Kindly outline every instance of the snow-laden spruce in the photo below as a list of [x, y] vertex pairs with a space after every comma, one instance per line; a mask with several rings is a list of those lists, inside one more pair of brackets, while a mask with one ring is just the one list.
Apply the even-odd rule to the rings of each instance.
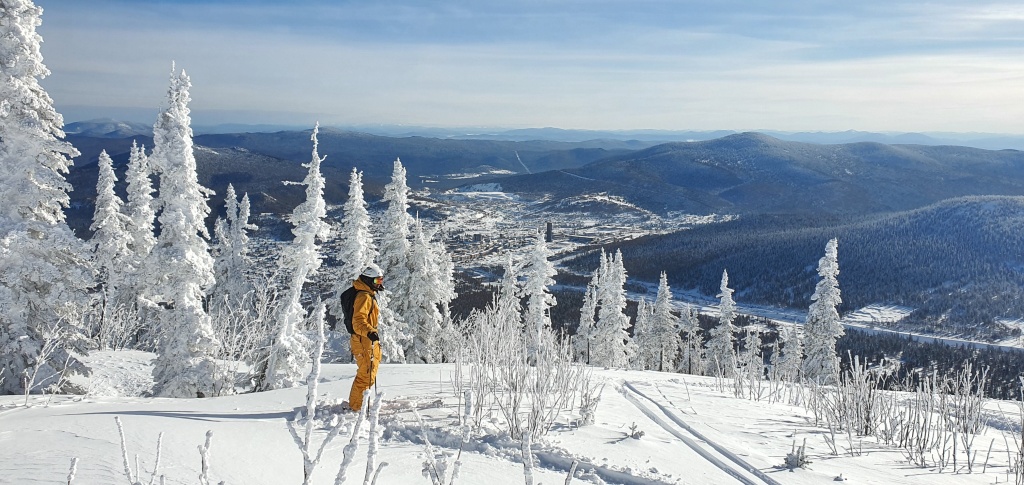
[[320, 171], [322, 159], [318, 153], [318, 124], [312, 132], [311, 140], [313, 145], [311, 162], [302, 166], [309, 168], [307, 175], [301, 184], [306, 186], [306, 200], [294, 209], [289, 220], [293, 226], [294, 241], [282, 252], [281, 265], [291, 270], [291, 278], [280, 314], [277, 332], [273, 337], [260, 387], [263, 391], [295, 386], [300, 382], [309, 363], [310, 340], [303, 332], [301, 327], [307, 314], [301, 303], [302, 288], [321, 267], [320, 243], [330, 235], [330, 226], [325, 222], [326, 206], [323, 196], [325, 180]]
[[728, 272], [724, 269], [720, 287], [720, 293], [716, 296], [720, 299], [719, 308], [719, 324], [709, 331], [709, 339], [706, 343], [707, 355], [707, 369], [714, 377], [734, 377], [736, 365], [735, 342], [735, 334], [737, 327], [733, 324], [736, 314], [736, 306], [732, 296], [734, 290], [728, 287]]
[[605, 265], [606, 271], [600, 278], [601, 285], [598, 289], [598, 317], [595, 324], [595, 331], [591, 341], [591, 354], [590, 363], [593, 365], [611, 367], [627, 367], [636, 351], [636, 347], [628, 332], [630, 321], [625, 313], [626, 301], [625, 283], [627, 275], [623, 264], [621, 250], [617, 250], [615, 256], [609, 256]]
[[676, 367], [678, 372], [697, 375], [703, 375], [705, 367], [705, 363], [701, 331], [695, 310], [689, 305], [684, 305], [680, 315], [679, 326], [682, 337], [680, 345], [681, 349], [680, 357]]
[[252, 264], [249, 254], [249, 236], [246, 232], [258, 228], [249, 222], [251, 207], [248, 194], [244, 194], [240, 202], [232, 184], [228, 184], [225, 195], [225, 217], [217, 219], [214, 227], [215, 245], [212, 252], [215, 256], [214, 268], [216, 284], [210, 293], [211, 306], [237, 309], [246, 297], [254, 288], [247, 275]]
[[335, 281], [332, 298], [328, 303], [328, 312], [338, 321], [343, 321], [344, 315], [343, 309], [337, 305], [339, 296], [350, 287], [364, 269], [376, 260], [377, 252], [371, 229], [372, 225], [362, 185], [362, 173], [354, 167], [350, 173], [348, 197], [343, 207], [342, 219], [336, 233], [338, 266], [337, 280]]
[[[87, 249], [66, 224], [63, 209], [68, 206], [71, 187], [64, 177], [78, 151], [64, 140], [63, 118], [53, 107], [53, 101], [38, 82], [50, 73], [43, 63], [40, 47], [42, 39], [35, 29], [41, 24], [42, 9], [29, 0], [0, 0], [0, 59], [4, 60], [0, 74], [0, 197], [3, 201], [0, 211], [0, 277], [0, 393], [19, 393], [57, 383], [60, 371], [79, 372], [83, 369], [70, 350], [85, 351], [85, 342], [80, 323], [86, 287], [93, 285], [86, 261]], [[65, 379], [57, 391], [71, 390]]]
[[409, 189], [406, 183], [406, 171], [399, 159], [395, 159], [391, 182], [386, 185], [383, 199], [387, 204], [381, 220], [378, 234], [379, 264], [385, 274], [385, 286], [388, 290], [377, 296], [381, 311], [381, 324], [382, 352], [389, 354], [394, 351], [389, 348], [394, 342], [402, 345], [401, 355], [410, 362], [416, 362], [425, 349], [414, 350], [415, 341], [410, 334], [416, 330], [407, 326], [406, 316], [410, 311], [409, 293], [418, 289], [411, 287], [411, 276], [408, 266], [410, 247], [410, 230], [413, 220], [412, 216], [408, 213], [409, 205], [408, 199]]
[[[377, 251], [371, 230], [372, 225], [364, 195], [362, 177], [362, 172], [353, 168], [350, 175], [348, 198], [343, 207], [343, 214], [337, 238], [339, 242], [338, 253], [339, 265], [337, 294], [347, 289], [365, 268], [377, 259]], [[341, 312], [336, 315], [341, 316]]]
[[659, 288], [656, 299], [653, 305], [648, 305], [645, 299], [641, 298], [638, 304], [638, 312], [633, 332], [633, 337], [637, 347], [637, 368], [662, 371], [675, 369], [676, 358], [680, 348], [680, 341], [679, 334], [681, 330], [679, 318], [672, 313], [672, 296], [666, 273], [662, 272], [660, 277]]
[[836, 354], [836, 342], [844, 333], [838, 312], [838, 308], [842, 301], [837, 279], [839, 272], [837, 256], [837, 239], [833, 238], [826, 244], [825, 255], [819, 260], [818, 271], [820, 279], [812, 296], [804, 331], [804, 349], [805, 355], [802, 369], [803, 377], [812, 380], [828, 380], [837, 375], [839, 366], [839, 360]]
[[658, 357], [657, 352], [657, 343], [653, 334], [652, 322], [653, 314], [653, 306], [648, 304], [646, 298], [640, 297], [637, 303], [637, 313], [633, 327], [633, 339], [637, 346], [637, 352], [634, 356], [633, 368], [643, 370], [656, 369], [655, 361]]
[[572, 338], [572, 345], [574, 358], [577, 362], [590, 363], [591, 349], [592, 342], [595, 335], [595, 321], [597, 309], [597, 293], [601, 283], [600, 278], [606, 271], [607, 260], [602, 247], [600, 258], [600, 265], [594, 272], [585, 290], [580, 313], [580, 320], [575, 334]]
[[145, 154], [145, 147], [139, 145], [133, 140], [125, 176], [127, 196], [125, 209], [131, 220], [129, 228], [134, 259], [138, 262], [144, 261], [156, 243], [156, 238], [154, 229], [155, 213], [153, 206], [153, 195], [155, 191], [150, 177], [152, 173], [148, 158]]
[[406, 353], [410, 362], [436, 363], [441, 361], [442, 355], [441, 349], [442, 323], [447, 319], [441, 312], [442, 304], [445, 309], [453, 297], [449, 284], [441, 274], [441, 264], [423, 228], [421, 221], [417, 219], [414, 224], [413, 238], [407, 263], [411, 293], [398, 297], [406, 302], [404, 317], [412, 333], [412, 345]]
[[120, 292], [128, 275], [132, 275], [133, 254], [130, 248], [134, 242], [129, 231], [131, 220], [129, 216], [123, 213], [123, 202], [114, 190], [117, 179], [114, 172], [112, 160], [104, 149], [99, 155], [98, 168], [97, 193], [92, 226], [93, 235], [89, 242], [93, 253], [94, 268], [98, 271], [97, 277], [102, 293], [103, 319], [106, 320], [108, 308], [121, 303]]
[[[673, 299], [666, 272], [662, 272], [660, 276], [658, 293], [655, 301], [651, 318], [652, 333], [654, 337], [653, 345], [656, 349], [657, 365], [650, 368], [661, 371], [674, 370], [681, 344], [680, 339], [680, 333], [682, 329], [679, 318], [672, 313]], [[685, 318], [690, 316], [688, 306], [684, 311]]]
[[215, 395], [223, 391], [226, 381], [215, 359], [220, 350], [220, 343], [215, 334], [210, 317], [203, 305], [206, 290], [214, 284], [213, 258], [210, 254], [205, 219], [209, 213], [208, 198], [212, 191], [200, 185], [197, 177], [188, 104], [191, 81], [183, 69], [179, 74], [172, 69], [168, 94], [168, 107], [160, 113], [154, 127], [154, 150], [150, 160], [153, 168], [160, 176], [160, 189], [156, 204], [161, 229], [156, 244], [145, 264], [146, 293], [144, 297], [157, 321], [157, 356], [154, 362], [155, 395], [167, 397], [201, 397]]
[[555, 297], [549, 289], [556, 281], [552, 278], [558, 273], [549, 259], [553, 254], [547, 246], [543, 233], [538, 231], [534, 237], [534, 241], [526, 258], [525, 265], [521, 272], [525, 277], [523, 293], [527, 299], [524, 320], [526, 336], [527, 355], [534, 356], [541, 346], [551, 345], [543, 339], [550, 334], [551, 324], [550, 309], [557, 304]]

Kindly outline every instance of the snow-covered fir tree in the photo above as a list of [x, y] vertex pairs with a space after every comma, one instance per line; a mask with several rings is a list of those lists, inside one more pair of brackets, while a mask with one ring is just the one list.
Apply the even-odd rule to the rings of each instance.
[[197, 177], [188, 104], [191, 81], [183, 69], [179, 74], [172, 69], [167, 108], [160, 113], [154, 127], [154, 150], [150, 159], [153, 169], [160, 175], [160, 191], [155, 205], [159, 213], [160, 233], [145, 265], [146, 290], [145, 301], [157, 320], [158, 336], [154, 363], [155, 395], [167, 397], [208, 397], [224, 391], [226, 381], [215, 359], [221, 350], [210, 317], [203, 305], [206, 290], [214, 284], [213, 259], [210, 254], [205, 219], [209, 213], [208, 198], [213, 192], [200, 185]]
[[[63, 211], [68, 206], [70, 185], [64, 177], [78, 151], [64, 140], [63, 117], [54, 109], [52, 100], [38, 82], [50, 73], [43, 63], [40, 47], [42, 39], [35, 29], [41, 24], [42, 9], [29, 0], [0, 0], [0, 57], [3, 61], [0, 71], [0, 201], [0, 316], [0, 393], [23, 393], [27, 384], [31, 393], [58, 383], [57, 378], [63, 369], [67, 377], [85, 370], [74, 355], [85, 350], [85, 337], [74, 309], [85, 305], [85, 288], [92, 284], [87, 262], [87, 246], [68, 229]], [[69, 391], [74, 387], [66, 380], [61, 380], [56, 392]], [[37, 377], [33, 383], [24, 377], [33, 374]]]
[[129, 231], [132, 219], [122, 211], [123, 202], [115, 192], [116, 176], [114, 172], [112, 160], [104, 149], [99, 157], [97, 166], [99, 170], [93, 222], [90, 228], [93, 232], [90, 244], [93, 254], [94, 266], [98, 273], [97, 278], [102, 294], [103, 320], [105, 321], [111, 307], [121, 304], [120, 290], [133, 273], [133, 267], [137, 262], [133, 261], [131, 249], [132, 237]]
[[556, 281], [552, 278], [558, 273], [549, 259], [553, 254], [547, 246], [543, 233], [538, 231], [535, 236], [533, 244], [526, 258], [522, 272], [524, 279], [523, 294], [527, 299], [524, 320], [525, 341], [528, 355], [534, 355], [540, 347], [552, 344], [545, 340], [550, 334], [551, 324], [550, 309], [557, 304], [556, 299], [549, 289]]
[[837, 254], [837, 239], [833, 238], [826, 245], [825, 255], [819, 260], [818, 271], [820, 279], [812, 296], [804, 331], [804, 350], [805, 354], [802, 370], [804, 378], [817, 381], [830, 380], [838, 373], [839, 361], [836, 351], [836, 341], [845, 333], [839, 317], [838, 308], [842, 302], [837, 277], [839, 273]]
[[651, 319], [652, 333], [654, 337], [653, 344], [656, 354], [655, 364], [650, 368], [661, 371], [674, 370], [681, 344], [680, 339], [680, 319], [672, 313], [673, 299], [666, 272], [662, 272], [660, 276], [658, 293], [653, 308], [653, 313]]
[[301, 381], [310, 362], [310, 341], [301, 328], [306, 316], [301, 299], [303, 286], [316, 274], [321, 265], [320, 243], [330, 235], [330, 226], [325, 222], [326, 206], [323, 196], [325, 180], [320, 171], [322, 159], [318, 153], [318, 123], [312, 133], [311, 140], [313, 144], [311, 163], [303, 164], [309, 171], [301, 184], [305, 186], [306, 200], [294, 209], [289, 219], [293, 227], [294, 241], [282, 252], [281, 265], [291, 270], [291, 277], [280, 313], [277, 332], [273, 337], [260, 383], [261, 390], [269, 390], [295, 386]]
[[340, 231], [337, 237], [341, 242], [338, 249], [339, 267], [339, 281], [343, 283], [342, 292], [358, 277], [362, 270], [377, 259], [377, 251], [371, 230], [372, 224], [363, 190], [362, 173], [353, 168], [350, 175], [348, 199], [344, 205]]
[[615, 255], [610, 257], [606, 265], [607, 272], [600, 277], [601, 284], [598, 290], [598, 301], [599, 307], [594, 336], [591, 340], [591, 365], [610, 367], [627, 367], [636, 351], [636, 347], [628, 332], [630, 322], [625, 313], [627, 300], [625, 291], [626, 273], [622, 259], [621, 251], [617, 251]]
[[680, 358], [675, 368], [680, 372], [689, 374], [700, 375], [704, 373], [705, 363], [703, 356], [703, 347], [701, 331], [695, 310], [689, 305], [684, 305], [680, 315], [679, 324], [681, 335], [681, 347]]
[[511, 314], [518, 315], [515, 317], [518, 321], [522, 319], [522, 312], [521, 303], [522, 289], [519, 284], [519, 275], [511, 254], [507, 254], [504, 263], [504, 271], [498, 287], [498, 303], [503, 306], [509, 308]]
[[440, 285], [438, 292], [438, 304], [442, 319], [441, 325], [442, 329], [441, 342], [442, 362], [453, 362], [456, 356], [464, 347], [463, 338], [455, 324], [452, 318], [450, 304], [457, 296], [455, 289], [455, 267], [452, 258], [445, 245], [443, 234], [439, 230], [438, 237], [431, 239], [430, 246], [438, 268], [438, 278]]
[[576, 332], [572, 338], [572, 344], [574, 355], [574, 361], [590, 364], [591, 348], [596, 329], [595, 327], [598, 304], [598, 292], [601, 276], [606, 273], [607, 259], [603, 249], [601, 250], [599, 267], [593, 273], [590, 281], [585, 290], [580, 313], [580, 320]]
[[738, 357], [738, 363], [742, 368], [745, 375], [748, 380], [753, 381], [761, 379], [764, 371], [763, 356], [763, 351], [761, 347], [761, 327], [754, 325], [749, 325], [744, 327], [745, 335], [744, 333], [743, 347]]
[[[410, 311], [410, 294], [418, 289], [411, 286], [411, 276], [408, 266], [410, 247], [410, 229], [413, 219], [409, 212], [409, 189], [406, 183], [406, 171], [400, 160], [395, 159], [391, 182], [386, 185], [383, 199], [387, 204], [381, 220], [378, 235], [379, 264], [384, 272], [387, 290], [378, 301], [381, 308], [381, 337], [384, 344], [391, 344], [384, 338], [395, 339], [403, 346], [403, 355], [409, 354], [414, 341], [411, 337], [406, 318]], [[382, 345], [384, 352], [389, 351]]]
[[642, 370], [654, 369], [658, 369], [659, 352], [660, 348], [653, 327], [653, 306], [647, 304], [646, 298], [641, 297], [638, 302], [637, 311], [637, 315], [633, 327], [633, 339], [637, 347], [637, 351], [634, 357], [634, 368]]
[[148, 158], [145, 154], [145, 147], [139, 145], [133, 140], [125, 177], [127, 188], [127, 201], [125, 209], [131, 220], [130, 228], [133, 257], [137, 263], [146, 259], [156, 242], [154, 227], [155, 215], [153, 198], [154, 190], [151, 178], [152, 173]]
[[773, 356], [774, 373], [778, 378], [790, 382], [799, 382], [803, 355], [803, 345], [801, 332], [799, 327], [791, 325], [780, 325], [778, 332], [777, 342], [779, 349]]
[[348, 198], [343, 207], [343, 213], [339, 229], [336, 236], [338, 243], [338, 275], [334, 285], [334, 297], [328, 306], [328, 311], [339, 321], [344, 318], [344, 311], [336, 305], [339, 295], [352, 286], [353, 282], [365, 268], [376, 260], [377, 254], [371, 231], [372, 224], [362, 186], [362, 173], [353, 168], [350, 175]]
[[733, 377], [736, 366], [735, 341], [734, 334], [737, 328], [733, 323], [736, 313], [736, 307], [732, 296], [733, 290], [728, 287], [728, 274], [724, 269], [720, 287], [720, 293], [716, 296], [720, 299], [719, 308], [719, 324], [709, 331], [709, 339], [706, 344], [707, 354], [706, 368], [716, 377]]
[[414, 291], [403, 297], [407, 302], [405, 319], [411, 331], [412, 345], [405, 351], [409, 362], [437, 363], [441, 361], [441, 343], [443, 315], [441, 313], [441, 305], [446, 297], [446, 283], [442, 278], [440, 265], [420, 221], [416, 219], [413, 228], [413, 238], [407, 263], [410, 278], [409, 282]]
[[234, 186], [229, 183], [225, 195], [225, 217], [217, 219], [214, 229], [216, 243], [213, 249], [215, 260], [214, 266], [216, 283], [210, 293], [211, 305], [227, 308], [237, 308], [254, 287], [247, 274], [252, 263], [249, 254], [249, 237], [247, 231], [256, 230], [256, 226], [249, 223], [251, 204], [246, 193], [239, 202]]

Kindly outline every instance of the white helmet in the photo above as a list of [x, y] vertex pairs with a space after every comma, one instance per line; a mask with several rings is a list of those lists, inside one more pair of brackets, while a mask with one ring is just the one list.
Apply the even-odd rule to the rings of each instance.
[[370, 278], [375, 278], [382, 277], [383, 273], [379, 266], [373, 263], [371, 263], [362, 271], [361, 275], [366, 276]]

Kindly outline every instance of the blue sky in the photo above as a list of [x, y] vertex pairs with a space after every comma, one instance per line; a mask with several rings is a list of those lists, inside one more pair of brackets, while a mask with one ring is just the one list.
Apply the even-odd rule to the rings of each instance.
[[103, 116], [151, 122], [163, 103], [172, 60], [192, 76], [193, 120], [197, 123], [274, 123], [308, 125], [400, 124], [445, 127], [553, 127], [585, 129], [727, 129], [921, 131], [1024, 133], [1024, 4], [951, 1], [916, 2], [867, 0], [852, 2], [809, 0], [738, 1], [584, 0], [435, 1], [262, 1], [36, 0], [43, 9], [43, 56], [52, 74], [43, 83], [68, 122]]

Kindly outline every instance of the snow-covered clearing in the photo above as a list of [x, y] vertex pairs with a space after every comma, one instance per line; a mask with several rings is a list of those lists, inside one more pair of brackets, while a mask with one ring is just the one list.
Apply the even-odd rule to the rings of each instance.
[[[714, 379], [672, 373], [595, 369], [594, 378], [606, 382], [594, 425], [577, 428], [572, 423], [576, 413], [567, 411], [546, 438], [534, 443], [534, 483], [562, 484], [573, 460], [580, 461], [573, 483], [655, 484], [822, 484], [841, 476], [854, 484], [986, 484], [1007, 482], [1007, 452], [1002, 429], [1012, 430], [1018, 420], [1016, 403], [989, 402], [988, 427], [978, 439], [980, 451], [974, 474], [909, 465], [901, 450], [877, 445], [869, 438], [849, 443], [838, 437], [839, 455], [833, 457], [824, 439], [827, 430], [815, 426], [802, 407], [734, 398], [728, 386], [721, 393]], [[66, 484], [71, 458], [79, 458], [75, 484], [127, 483], [115, 417], [122, 419], [132, 471], [138, 455], [143, 483], [148, 481], [155, 459], [159, 433], [163, 433], [160, 471], [170, 484], [194, 484], [202, 471], [198, 446], [204, 443], [206, 431], [213, 431], [209, 477], [214, 484], [281, 484], [302, 482], [302, 458], [285, 425], [305, 400], [306, 387], [205, 399], [172, 399], [139, 397], [149, 377], [151, 353], [112, 351], [93, 354], [90, 396], [31, 396], [26, 408], [24, 396], [0, 396], [0, 484]], [[419, 409], [435, 449], [456, 455], [459, 444], [459, 404], [453, 384], [454, 365], [386, 365], [381, 366], [377, 390], [387, 394], [379, 422], [385, 430], [377, 460], [387, 462], [378, 484], [429, 484], [422, 474], [423, 442], [413, 408]], [[495, 410], [492, 420], [464, 446], [459, 484], [524, 484], [520, 444], [493, 429], [500, 416]], [[355, 367], [347, 364], [326, 364], [319, 388], [320, 400], [335, 404], [348, 390]], [[311, 483], [333, 484], [349, 436], [341, 436], [327, 447]], [[365, 425], [347, 483], [362, 483], [367, 450]], [[806, 439], [810, 466], [790, 471], [782, 467], [786, 455]], [[846, 452], [851, 446], [863, 451], [856, 457]]]

